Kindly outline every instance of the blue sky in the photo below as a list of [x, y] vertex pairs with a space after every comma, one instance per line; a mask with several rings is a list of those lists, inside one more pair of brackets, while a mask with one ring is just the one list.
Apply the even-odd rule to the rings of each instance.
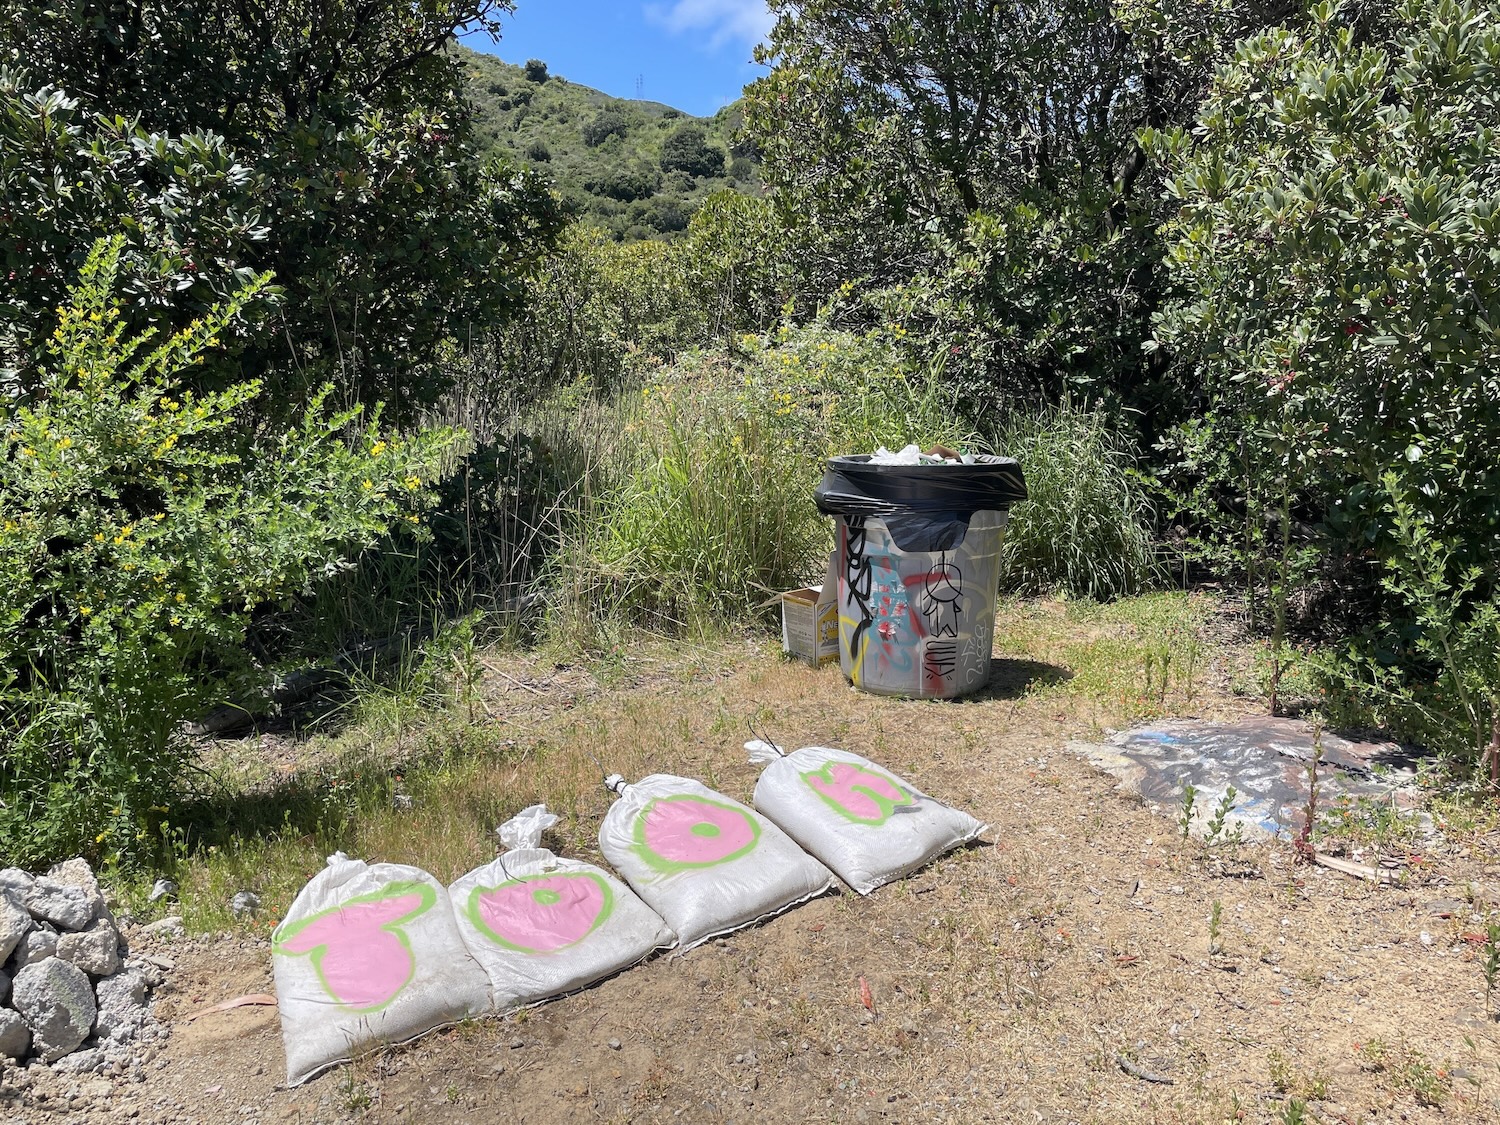
[[773, 23], [764, 0], [518, 0], [516, 13], [505, 19], [502, 39], [494, 44], [482, 35], [464, 36], [466, 45], [518, 64], [535, 57], [545, 61], [552, 73], [618, 97], [635, 98], [639, 77], [642, 97], [664, 103], [694, 115], [709, 115], [739, 96], [742, 87], [763, 71], [750, 60], [754, 44], [765, 37]]

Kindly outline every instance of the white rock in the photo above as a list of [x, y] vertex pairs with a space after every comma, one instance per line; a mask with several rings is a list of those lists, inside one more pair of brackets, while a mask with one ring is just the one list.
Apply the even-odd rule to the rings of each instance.
[[0, 1008], [0, 1057], [7, 1057], [16, 1061], [24, 1059], [30, 1050], [32, 1039], [31, 1031], [20, 1014], [8, 1009]]
[[30, 914], [26, 909], [20, 894], [9, 889], [0, 889], [0, 963], [4, 962], [31, 928], [33, 924]]
[[107, 1062], [104, 1051], [98, 1048], [92, 1048], [87, 1050], [77, 1050], [55, 1061], [52, 1069], [57, 1073], [78, 1075], [101, 1072], [106, 1066]]
[[37, 878], [25, 894], [25, 905], [33, 918], [53, 923], [63, 930], [74, 931], [83, 930], [95, 916], [98, 906], [103, 904], [96, 891], [92, 896], [83, 887], [59, 882], [48, 877]]
[[233, 916], [237, 918], [244, 918], [251, 917], [260, 909], [260, 897], [253, 892], [247, 891], [241, 891], [234, 895], [230, 905]]
[[141, 931], [145, 935], [177, 937], [185, 934], [185, 927], [181, 916], [170, 915], [143, 927]]
[[179, 888], [176, 882], [168, 878], [157, 878], [148, 897], [148, 902], [153, 903], [168, 897], [176, 896]]
[[121, 964], [119, 953], [120, 936], [114, 925], [106, 919], [96, 919], [82, 932], [62, 934], [57, 941], [57, 956], [71, 963], [92, 976], [108, 976], [118, 971]]
[[59, 884], [78, 887], [92, 898], [103, 898], [95, 875], [89, 863], [81, 858], [74, 858], [55, 865], [48, 871], [45, 877]]
[[147, 982], [144, 972], [128, 969], [98, 981], [96, 987], [97, 1005], [98, 1009], [95, 1031], [100, 1040], [132, 1038], [142, 1026], [147, 1018], [146, 1000]]
[[97, 1013], [95, 995], [86, 975], [75, 966], [56, 957], [21, 968], [14, 979], [12, 1005], [32, 1031], [34, 1050], [42, 1061], [49, 1064], [76, 1050], [92, 1031]]
[[7, 887], [24, 893], [34, 881], [34, 877], [21, 869], [13, 867], [0, 870], [0, 887]]
[[50, 924], [43, 922], [32, 926], [15, 948], [6, 967], [13, 975], [26, 966], [56, 955], [58, 936], [56, 929]]

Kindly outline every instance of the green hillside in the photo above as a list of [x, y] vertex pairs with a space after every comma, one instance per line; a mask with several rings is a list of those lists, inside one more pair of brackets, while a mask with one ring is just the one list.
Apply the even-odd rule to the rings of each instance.
[[469, 75], [469, 89], [479, 141], [488, 151], [499, 151], [551, 174], [571, 211], [625, 240], [670, 237], [683, 230], [706, 195], [723, 188], [759, 192], [758, 168], [749, 150], [735, 143], [742, 114], [735, 103], [712, 117], [699, 119], [657, 102], [614, 98], [599, 91], [460, 47]]

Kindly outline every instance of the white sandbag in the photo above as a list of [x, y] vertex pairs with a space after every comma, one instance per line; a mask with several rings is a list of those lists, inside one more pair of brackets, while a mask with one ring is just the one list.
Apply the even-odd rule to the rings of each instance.
[[861, 895], [910, 873], [941, 854], [977, 838], [988, 827], [971, 816], [935, 800], [901, 778], [850, 752], [821, 747], [806, 747], [785, 755], [772, 744], [759, 740], [745, 744], [753, 762], [769, 763], [755, 786], [754, 806]]
[[752, 810], [692, 780], [668, 775], [651, 775], [630, 786], [615, 774], [605, 784], [620, 796], [601, 824], [600, 847], [609, 862], [678, 935], [684, 951], [714, 937], [753, 923], [825, 892], [833, 885], [831, 873], [776, 826]]
[[663, 920], [620, 881], [593, 864], [562, 858], [539, 846], [543, 830], [558, 820], [540, 804], [525, 810], [499, 829], [503, 844], [514, 850], [456, 880], [448, 890], [461, 934], [471, 954], [489, 976], [495, 1010], [504, 1012], [579, 989], [636, 964], [658, 949], [674, 946], [676, 937]]
[[273, 968], [287, 1062], [287, 1086], [294, 1086], [375, 1044], [401, 1042], [483, 1012], [490, 1007], [489, 979], [468, 953], [456, 926], [446, 890], [434, 877], [416, 867], [388, 864], [368, 865], [337, 852], [304, 887], [273, 934]]

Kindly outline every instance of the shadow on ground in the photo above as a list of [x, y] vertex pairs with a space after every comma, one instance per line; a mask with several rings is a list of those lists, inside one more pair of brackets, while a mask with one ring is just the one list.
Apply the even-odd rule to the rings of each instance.
[[1063, 683], [1073, 678], [1073, 672], [1060, 666], [1033, 660], [997, 657], [992, 660], [991, 675], [985, 686], [975, 693], [960, 697], [961, 701], [1004, 700], [1020, 699], [1034, 689]]

